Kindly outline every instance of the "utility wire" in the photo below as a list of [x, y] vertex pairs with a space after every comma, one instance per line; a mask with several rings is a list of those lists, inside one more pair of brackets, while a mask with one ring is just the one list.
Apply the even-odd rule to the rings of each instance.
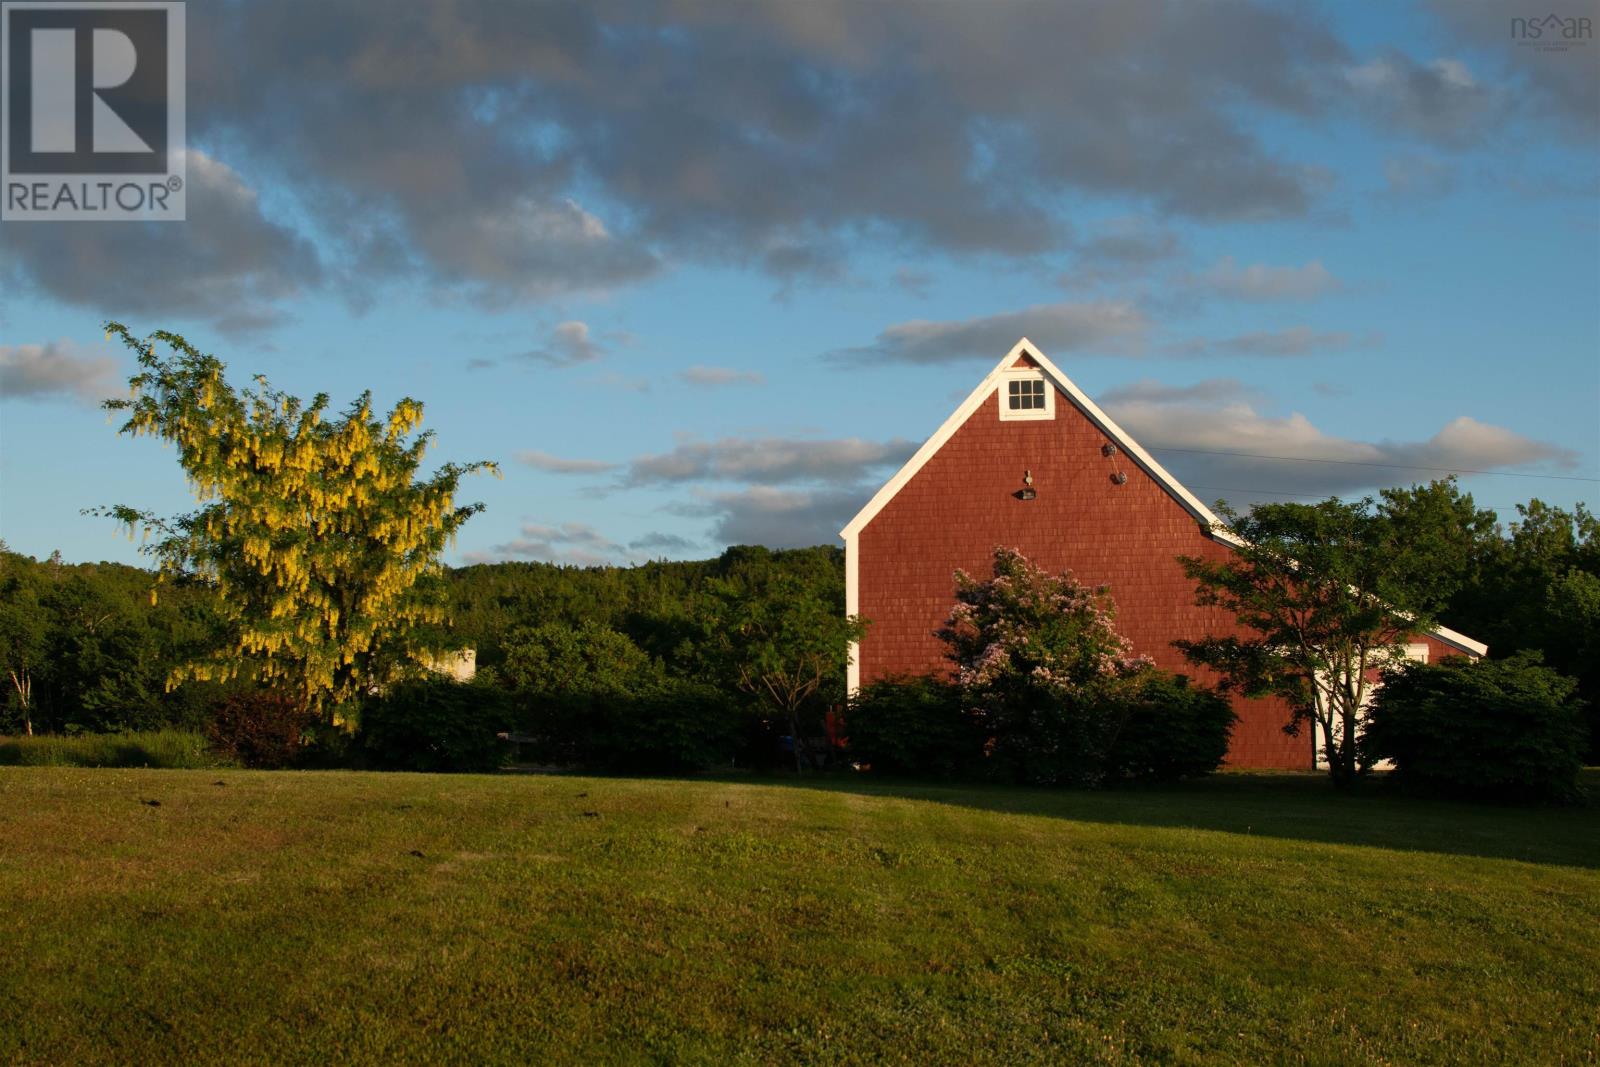
[[1251, 453], [1146, 445], [1150, 451], [1224, 456], [1285, 461], [1431, 471], [1449, 473], [1531, 478], [1589, 482], [1600, 482], [1600, 478], [1486, 470], [1461, 468], [1451, 468], [1376, 462], [1293, 457]]
[[[1263, 490], [1239, 487], [1222, 487], [1199, 485], [1187, 485], [1186, 488], [1228, 493], [1243, 493], [1285, 497], [1293, 499], [1318, 500], [1326, 498], [1321, 494], [1313, 493]], [[1474, 507], [1498, 512], [1514, 510], [1521, 505], [1495, 505], [1479, 504], [1475, 502]]]

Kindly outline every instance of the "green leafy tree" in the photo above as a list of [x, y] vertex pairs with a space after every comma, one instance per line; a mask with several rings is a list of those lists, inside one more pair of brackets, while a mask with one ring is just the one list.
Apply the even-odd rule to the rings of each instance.
[[1399, 779], [1456, 793], [1497, 798], [1573, 800], [1581, 796], [1578, 780], [1585, 737], [1581, 709], [1573, 679], [1543, 666], [1538, 651], [1522, 651], [1504, 659], [1471, 661], [1459, 656], [1439, 664], [1404, 663], [1385, 673], [1384, 684], [1372, 702], [1360, 742], [1371, 759], [1392, 759]]
[[218, 637], [213, 593], [190, 582], [172, 583], [156, 605], [150, 604], [151, 572], [115, 563], [64, 564], [57, 553], [45, 562], [11, 552], [0, 552], [0, 676], [4, 685], [2, 729], [42, 732], [76, 729], [96, 731], [194, 726], [215, 686], [190, 683], [168, 693], [164, 684], [174, 666]]
[[38, 584], [25, 562], [32, 563], [6, 550], [0, 541], [0, 626], [0, 655], [9, 685], [7, 700], [26, 735], [34, 733], [34, 693], [36, 676], [47, 667], [49, 655], [48, 638], [48, 617], [40, 603]]
[[1423, 586], [1446, 618], [1454, 619], [1454, 605], [1461, 591], [1479, 579], [1502, 547], [1499, 524], [1494, 510], [1477, 508], [1471, 494], [1462, 492], [1453, 476], [1423, 485], [1381, 490], [1377, 511], [1389, 525], [1393, 542], [1407, 546], [1408, 558], [1424, 564], [1414, 568], [1414, 580]]
[[1503, 530], [1491, 511], [1476, 508], [1470, 495], [1460, 492], [1452, 478], [1422, 487], [1383, 490], [1382, 511], [1400, 525], [1399, 536], [1427, 557], [1433, 566], [1433, 580], [1449, 590], [1439, 615], [1450, 625], [1486, 642], [1495, 658], [1511, 657], [1524, 650], [1539, 651], [1551, 666], [1578, 679], [1581, 694], [1588, 707], [1588, 757], [1600, 759], [1600, 521], [1581, 504], [1569, 511], [1535, 499], [1517, 507], [1517, 518]]
[[1223, 529], [1240, 539], [1233, 551], [1222, 559], [1179, 557], [1187, 576], [1197, 582], [1196, 603], [1225, 609], [1236, 617], [1245, 633], [1176, 642], [1191, 662], [1218, 671], [1225, 687], [1252, 696], [1278, 695], [1293, 708], [1290, 733], [1309, 722], [1320, 728], [1331, 777], [1341, 785], [1352, 783], [1362, 771], [1357, 742], [1359, 718], [1373, 686], [1373, 673], [1400, 660], [1407, 637], [1432, 627], [1436, 612], [1450, 590], [1429, 567], [1428, 545], [1409, 541], [1406, 527], [1366, 500], [1354, 503], [1331, 500], [1316, 504], [1261, 504], [1244, 516], [1222, 507]]
[[657, 664], [626, 635], [597, 622], [589, 621], [575, 627], [557, 621], [513, 630], [507, 638], [502, 676], [511, 688], [528, 694], [543, 695], [625, 693], [656, 678], [661, 673]]
[[803, 769], [802, 716], [827, 694], [843, 701], [843, 676], [849, 661], [849, 646], [864, 635], [867, 623], [858, 616], [845, 615], [842, 576], [831, 568], [812, 574], [775, 565], [772, 555], [761, 549], [746, 549], [737, 569], [727, 576], [707, 581], [703, 621], [702, 656], [711, 659], [711, 671], [731, 677], [738, 690], [752, 695], [789, 725], [797, 771]]
[[134, 529], [156, 537], [145, 549], [158, 560], [162, 578], [193, 575], [216, 588], [226, 628], [224, 646], [180, 665], [167, 681], [169, 686], [188, 678], [222, 680], [243, 675], [285, 690], [325, 717], [341, 703], [415, 669], [425, 656], [422, 628], [443, 619], [439, 553], [481, 505], [455, 503], [460, 478], [478, 470], [497, 470], [492, 463], [446, 464], [424, 479], [417, 473], [433, 434], [415, 434], [424, 407], [410, 398], [401, 399], [385, 417], [375, 416], [370, 393], [361, 394], [342, 414], [330, 417], [325, 393], [306, 404], [256, 378], [256, 388], [237, 390], [224, 379], [225, 364], [165, 330], [140, 339], [114, 321], [106, 329], [136, 353], [142, 372], [130, 379], [131, 399], [107, 401], [107, 409], [128, 412], [122, 433], [154, 436], [172, 444], [202, 507], [168, 520], [124, 505], [102, 510]]

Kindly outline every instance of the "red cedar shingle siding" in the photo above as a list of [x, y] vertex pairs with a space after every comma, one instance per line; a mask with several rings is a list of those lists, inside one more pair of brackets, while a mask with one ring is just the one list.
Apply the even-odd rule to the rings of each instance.
[[[1235, 629], [1227, 612], [1194, 606], [1193, 586], [1175, 559], [1180, 554], [1220, 557], [1230, 550], [1203, 534], [1197, 521], [1126, 455], [1102, 456], [1108, 438], [1060, 394], [1053, 421], [1000, 421], [993, 393], [859, 534], [859, 610], [872, 624], [859, 649], [862, 684], [890, 674], [946, 672], [943, 646], [933, 635], [953, 603], [953, 572], [958, 566], [977, 576], [988, 575], [995, 545], [1012, 546], [1046, 569], [1072, 571], [1083, 583], [1109, 585], [1121, 631], [1160, 666], [1213, 682], [1214, 676], [1189, 666], [1171, 641]], [[1228, 763], [1246, 767], [1310, 768], [1313, 764], [1310, 731], [1291, 738], [1281, 730], [1289, 716], [1278, 700], [1241, 700]], [[1016, 500], [1025, 468], [1032, 471], [1036, 500]], [[1450, 650], [1429, 638], [1432, 661]], [[1126, 472], [1127, 484], [1113, 484], [1113, 473]]]

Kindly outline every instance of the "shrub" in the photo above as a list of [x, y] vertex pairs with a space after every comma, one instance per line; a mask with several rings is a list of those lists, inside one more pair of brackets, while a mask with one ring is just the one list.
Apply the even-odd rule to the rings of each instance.
[[0, 738], [0, 765], [138, 768], [201, 769], [228, 766], [230, 762], [212, 751], [204, 735], [193, 731], [161, 730], [136, 733], [58, 735]]
[[1145, 667], [1113, 685], [1069, 691], [1019, 688], [1010, 694], [1003, 716], [967, 708], [958, 685], [928, 677], [891, 678], [863, 687], [851, 705], [845, 725], [852, 757], [881, 771], [938, 777], [987, 776], [1028, 784], [1099, 785], [1114, 781], [1166, 781], [1213, 772], [1223, 761], [1235, 716], [1227, 700], [1209, 688], [1192, 686], [1185, 676]]
[[1138, 781], [1166, 781], [1212, 773], [1224, 760], [1236, 717], [1228, 700], [1212, 689], [1192, 685], [1186, 676], [1155, 669], [1143, 672], [1137, 688], [1121, 703], [1119, 728], [1106, 753], [1105, 773], [1108, 778]]
[[222, 755], [247, 767], [269, 769], [291, 766], [298, 760], [311, 716], [304, 703], [285, 694], [266, 690], [248, 690], [227, 695], [216, 704], [208, 731], [211, 744]]
[[1570, 800], [1579, 794], [1577, 782], [1584, 739], [1582, 711], [1573, 680], [1543, 666], [1538, 652], [1523, 652], [1503, 660], [1472, 661], [1460, 656], [1435, 665], [1409, 663], [1388, 672], [1370, 707], [1361, 737], [1364, 761], [1393, 760], [1398, 779], [1449, 793], [1504, 799]]
[[986, 768], [990, 776], [1018, 784], [1096, 787], [1107, 783], [1109, 754], [1128, 709], [1122, 695], [1111, 688], [1087, 687], [1069, 691], [1041, 687], [1016, 689], [1000, 709], [989, 711], [982, 719], [991, 729]]
[[983, 760], [985, 735], [977, 719], [964, 708], [958, 686], [934, 677], [891, 677], [863, 686], [851, 701], [844, 722], [851, 757], [878, 772], [935, 777], [956, 777], [976, 774]]
[[946, 644], [964, 706], [974, 712], [989, 741], [986, 768], [997, 777], [1021, 783], [1095, 785], [1105, 781], [1108, 751], [1118, 733], [1125, 699], [1149, 664], [1114, 627], [1115, 608], [1107, 589], [1084, 586], [1069, 573], [1049, 574], [1014, 550], [1001, 547], [994, 551], [992, 580], [979, 581], [958, 570], [955, 575], [956, 603], [938, 636]]
[[635, 688], [523, 695], [520, 722], [525, 733], [536, 739], [524, 746], [536, 761], [618, 772], [680, 772], [729, 764], [738, 750], [742, 715], [738, 706], [718, 689], [682, 679], [659, 678], [640, 681]]
[[487, 772], [502, 765], [510, 747], [498, 735], [509, 728], [509, 715], [500, 694], [486, 686], [463, 684], [443, 677], [404, 681], [365, 701], [360, 709], [359, 742], [363, 758], [373, 768], [430, 772]]
[[538, 762], [618, 772], [678, 772], [728, 764], [739, 750], [741, 711], [723, 692], [703, 684], [666, 675], [662, 665], [621, 632], [589, 621], [579, 627], [554, 622], [514, 631], [508, 639], [503, 676], [514, 692], [519, 730], [533, 739], [521, 745], [526, 756]]
[[332, 709], [331, 720], [314, 718], [308, 723], [302, 736], [302, 745], [294, 763], [297, 767], [305, 769], [342, 769], [357, 768], [362, 765], [360, 739], [356, 731], [360, 718], [360, 707], [358, 702], [347, 702]]

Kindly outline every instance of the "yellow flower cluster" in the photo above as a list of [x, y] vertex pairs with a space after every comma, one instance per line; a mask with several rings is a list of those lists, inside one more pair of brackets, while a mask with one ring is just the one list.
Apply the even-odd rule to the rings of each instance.
[[233, 647], [175, 672], [168, 685], [190, 678], [223, 681], [248, 673], [270, 683], [298, 690], [315, 708], [330, 707], [389, 679], [377, 676], [404, 653], [406, 635], [418, 624], [443, 621], [443, 609], [419, 593], [418, 581], [440, 570], [436, 558], [464, 517], [455, 513], [454, 492], [459, 475], [491, 464], [446, 469], [427, 481], [416, 480], [427, 438], [406, 442], [423, 420], [423, 405], [405, 398], [379, 421], [365, 396], [337, 420], [324, 420], [325, 397], [302, 409], [299, 401], [266, 388], [237, 394], [224, 382], [221, 364], [183, 347], [190, 359], [163, 363], [141, 351], [148, 372], [135, 379], [126, 432], [156, 436], [174, 445], [197, 497], [210, 502], [161, 548], [165, 567], [199, 575], [214, 584], [237, 639]]

